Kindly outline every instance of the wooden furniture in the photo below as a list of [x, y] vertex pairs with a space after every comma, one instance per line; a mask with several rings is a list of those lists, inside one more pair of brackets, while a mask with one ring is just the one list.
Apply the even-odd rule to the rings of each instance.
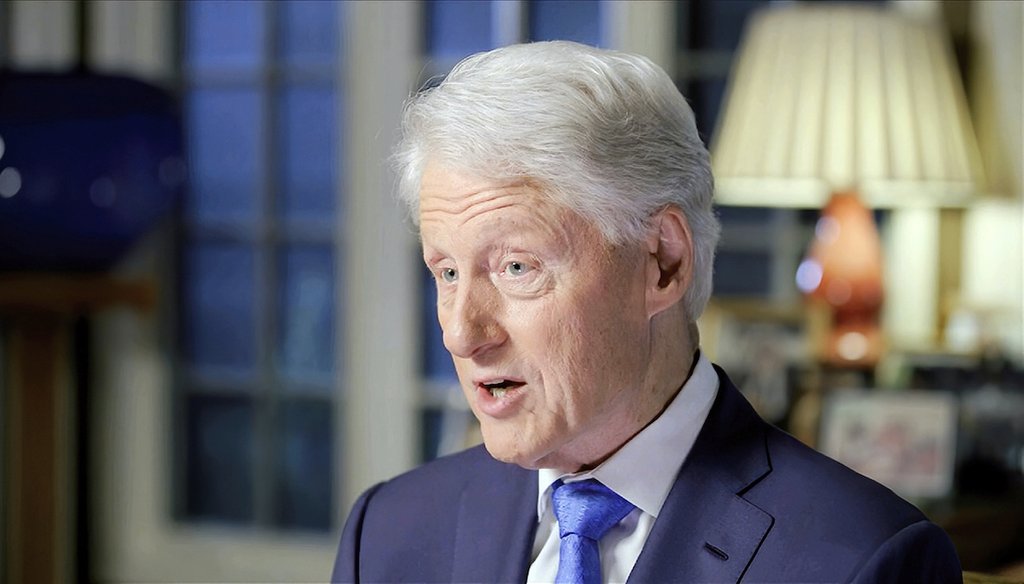
[[[77, 516], [82, 507], [78, 498], [85, 450], [78, 416], [84, 405], [74, 366], [76, 345], [85, 342], [73, 333], [76, 324], [100, 309], [116, 306], [128, 306], [144, 312], [154, 309], [156, 295], [155, 285], [147, 281], [124, 281], [102, 275], [30, 274], [0, 274], [0, 435], [2, 441], [0, 501], [7, 501], [0, 513], [4, 549], [0, 550], [0, 581], [51, 583], [74, 581], [80, 576], [76, 554], [79, 545], [78, 528], [86, 518]], [[78, 356], [88, 356], [80, 345]]]

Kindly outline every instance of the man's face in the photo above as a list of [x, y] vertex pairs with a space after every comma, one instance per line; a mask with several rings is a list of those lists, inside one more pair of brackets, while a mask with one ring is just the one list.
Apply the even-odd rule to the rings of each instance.
[[650, 357], [651, 329], [644, 302], [646, 254], [643, 245], [611, 247], [595, 227], [575, 213], [553, 204], [528, 184], [490, 181], [428, 164], [421, 182], [420, 214], [424, 259], [438, 286], [438, 315], [447, 349], [451, 352], [463, 391], [481, 426], [486, 447], [495, 458], [530, 468], [549, 467], [572, 471], [602, 460], [647, 422], [638, 418], [645, 395], [645, 376]]

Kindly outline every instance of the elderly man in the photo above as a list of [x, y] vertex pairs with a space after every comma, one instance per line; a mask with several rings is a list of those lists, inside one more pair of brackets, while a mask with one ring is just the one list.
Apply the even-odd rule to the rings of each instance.
[[485, 445], [429, 464], [369, 489], [355, 504], [344, 530], [333, 575], [335, 581], [390, 582], [737, 582], [940, 582], [960, 580], [960, 566], [947, 536], [916, 509], [885, 488], [824, 457], [759, 419], [727, 377], [700, 353], [695, 323], [709, 296], [718, 225], [712, 209], [712, 180], [708, 154], [700, 141], [691, 111], [667, 75], [645, 58], [563, 42], [517, 45], [473, 56], [460, 63], [437, 87], [421, 92], [407, 104], [398, 156], [402, 194], [420, 225], [424, 261], [436, 280], [438, 317], [467, 401], [480, 423]]

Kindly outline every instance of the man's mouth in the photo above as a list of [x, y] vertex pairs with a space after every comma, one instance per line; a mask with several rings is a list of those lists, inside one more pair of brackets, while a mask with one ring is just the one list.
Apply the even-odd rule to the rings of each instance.
[[479, 385], [489, 392], [494, 398], [502, 398], [510, 391], [523, 386], [526, 382], [506, 379], [497, 379], [492, 381], [482, 382]]

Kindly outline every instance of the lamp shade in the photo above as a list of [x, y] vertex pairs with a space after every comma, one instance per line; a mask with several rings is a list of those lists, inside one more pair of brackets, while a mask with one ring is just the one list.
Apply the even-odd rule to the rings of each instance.
[[866, 205], [873, 208], [924, 207], [956, 207], [966, 205], [981, 182], [980, 159], [961, 84], [947, 37], [935, 23], [918, 20], [889, 7], [835, 4], [793, 5], [766, 8], [753, 16], [733, 68], [724, 107], [711, 145], [718, 203], [728, 205], [821, 208], [833, 192], [856, 189]]

